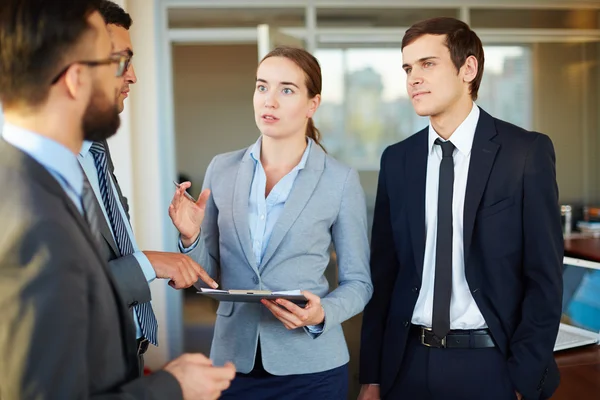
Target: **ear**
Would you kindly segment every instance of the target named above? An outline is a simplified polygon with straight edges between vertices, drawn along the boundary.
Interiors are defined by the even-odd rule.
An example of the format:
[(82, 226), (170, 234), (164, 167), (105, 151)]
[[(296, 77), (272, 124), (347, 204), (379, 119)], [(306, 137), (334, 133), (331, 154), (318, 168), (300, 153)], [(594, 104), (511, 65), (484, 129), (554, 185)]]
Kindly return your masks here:
[(82, 91), (84, 90), (84, 85), (86, 80), (84, 76), (84, 68), (79, 64), (73, 64), (67, 71), (64, 78), (66, 89), (67, 87), (67, 93), (74, 99), (82, 95)]
[(469, 83), (473, 81), (477, 77), (478, 69), (478, 61), (475, 56), (471, 55), (466, 60), (462, 68), (463, 80), (465, 83)]
[(307, 118), (312, 118), (312, 117), (318, 108), (320, 104), (321, 100), (321, 96), (322, 95), (318, 94), (316, 96), (309, 100), (309, 108), (307, 114)]

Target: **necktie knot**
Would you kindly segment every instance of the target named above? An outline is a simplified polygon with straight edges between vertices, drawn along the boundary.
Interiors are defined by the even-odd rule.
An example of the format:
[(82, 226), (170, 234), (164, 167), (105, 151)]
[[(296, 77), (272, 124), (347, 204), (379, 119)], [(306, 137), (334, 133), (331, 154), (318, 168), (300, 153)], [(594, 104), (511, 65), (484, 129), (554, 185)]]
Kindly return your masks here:
[(103, 155), (107, 152), (106, 151), (104, 144), (100, 142), (93, 142), (90, 148), (90, 151), (94, 156)]
[(449, 157), (452, 157), (455, 147), (452, 142), (448, 141), (443, 141), (439, 138), (435, 140), (435, 144), (441, 146), (443, 159), (444, 158)]

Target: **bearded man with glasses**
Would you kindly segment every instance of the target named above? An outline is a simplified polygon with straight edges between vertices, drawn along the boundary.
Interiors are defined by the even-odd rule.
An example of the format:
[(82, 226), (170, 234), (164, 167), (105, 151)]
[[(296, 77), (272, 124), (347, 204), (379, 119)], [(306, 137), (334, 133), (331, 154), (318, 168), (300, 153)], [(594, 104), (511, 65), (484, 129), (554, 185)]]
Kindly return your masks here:
[(140, 378), (134, 327), (126, 302), (99, 249), (101, 216), (93, 191), (76, 158), (84, 141), (102, 142), (115, 133), (119, 125), (118, 99), (128, 58), (116, 54), (96, 0), (2, 0), (0, 7), (0, 98), (6, 115), (0, 142), (0, 302), (0, 399), (216, 399), (236, 374), (233, 366), (215, 367), (201, 354), (186, 354), (172, 361), (162, 371)]

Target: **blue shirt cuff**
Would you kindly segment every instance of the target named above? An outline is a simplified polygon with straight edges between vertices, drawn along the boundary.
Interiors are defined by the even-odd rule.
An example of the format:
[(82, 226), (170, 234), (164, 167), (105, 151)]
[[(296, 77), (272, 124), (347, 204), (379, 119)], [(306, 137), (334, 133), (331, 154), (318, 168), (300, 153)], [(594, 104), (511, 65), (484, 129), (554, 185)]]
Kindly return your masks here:
[(149, 284), (156, 279), (156, 275), (155, 271), (150, 262), (143, 252), (138, 251), (133, 253), (134, 256), (139, 264), (146, 279)]
[(306, 326), (306, 327), (310, 333), (315, 334), (320, 334), (323, 332), (324, 324), (325, 323), (322, 323), (318, 325), (314, 325)]
[(200, 235), (198, 235), (198, 237), (194, 243), (189, 247), (188, 248), (184, 247), (183, 243), (182, 242), (180, 237), (178, 241), (178, 246), (181, 253), (186, 254), (192, 251), (196, 248), (198, 244), (200, 239)]

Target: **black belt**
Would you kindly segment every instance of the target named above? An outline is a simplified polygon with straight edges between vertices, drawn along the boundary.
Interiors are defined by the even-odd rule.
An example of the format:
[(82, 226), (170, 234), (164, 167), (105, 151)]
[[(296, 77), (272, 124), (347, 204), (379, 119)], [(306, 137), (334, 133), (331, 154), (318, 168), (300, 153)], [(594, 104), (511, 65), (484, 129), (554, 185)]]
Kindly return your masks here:
[(490, 334), (488, 329), (466, 330), (452, 330), (441, 340), (436, 337), (431, 329), (423, 326), (411, 325), (411, 333), (417, 336), (418, 339), (421, 344), (428, 347), (439, 348), (460, 348), (464, 349), (471, 348), (491, 348), (496, 346)]
[(147, 350), (149, 346), (149, 342), (146, 338), (142, 337), (137, 339), (137, 354), (139, 355), (143, 355)]

